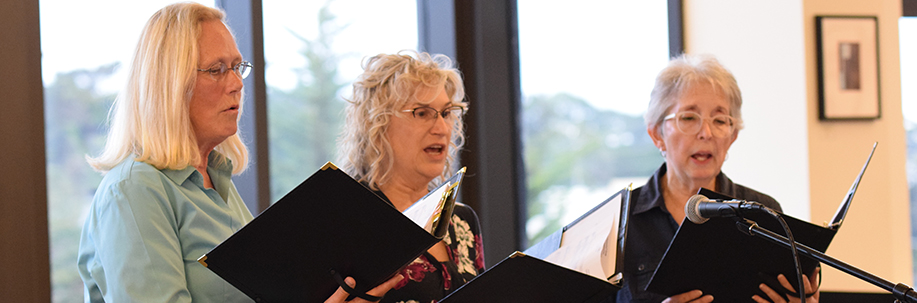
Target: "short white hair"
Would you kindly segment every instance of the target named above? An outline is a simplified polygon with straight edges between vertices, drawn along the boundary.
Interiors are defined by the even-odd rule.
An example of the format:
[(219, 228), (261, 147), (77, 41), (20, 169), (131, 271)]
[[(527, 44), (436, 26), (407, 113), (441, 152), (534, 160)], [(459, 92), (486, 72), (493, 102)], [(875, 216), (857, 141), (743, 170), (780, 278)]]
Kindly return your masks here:
[(693, 55), (683, 54), (670, 60), (667, 66), (658, 74), (650, 99), (647, 111), (643, 117), (647, 128), (658, 128), (664, 122), (664, 118), (675, 105), (680, 96), (694, 86), (708, 84), (725, 95), (730, 105), (729, 115), (736, 119), (736, 131), (743, 128), (741, 113), (742, 99), (741, 92), (733, 75), (712, 56), (708, 55)]

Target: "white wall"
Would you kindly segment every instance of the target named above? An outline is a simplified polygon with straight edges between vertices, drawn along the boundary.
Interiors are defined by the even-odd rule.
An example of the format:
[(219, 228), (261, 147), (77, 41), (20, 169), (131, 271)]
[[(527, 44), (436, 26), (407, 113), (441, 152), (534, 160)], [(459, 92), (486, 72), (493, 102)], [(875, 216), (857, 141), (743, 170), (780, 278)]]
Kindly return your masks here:
[(684, 8), (686, 51), (693, 54), (707, 53), (715, 55), (735, 76), (742, 91), (744, 101), (742, 111), (745, 126), (731, 150), (722, 170), (734, 181), (771, 195), (781, 203), (785, 213), (804, 220), (809, 220), (808, 153), (806, 111), (806, 75), (801, 1), (780, 1), (779, 6), (770, 1), (748, 1), (705, 0), (701, 1), (685, 1)]
[[(908, 197), (905, 168), (905, 142), (901, 106), (897, 21), (901, 14), (901, 0), (788, 0), (766, 1), (686, 0), (684, 4), (686, 48), (688, 53), (710, 53), (716, 55), (736, 76), (746, 101), (742, 111), (747, 125), (732, 148), (724, 170), (733, 180), (772, 195), (781, 202), (787, 214), (819, 224), (830, 219), (864, 162), (872, 143), (878, 141), (879, 147), (861, 184), (846, 222), (827, 251), (829, 255), (890, 281), (913, 285)], [(815, 15), (866, 15), (878, 17), (880, 70), (881, 119), (869, 121), (823, 122), (818, 119), (818, 99), (815, 46)], [(822, 289), (829, 291), (883, 292), (879, 288), (836, 270), (825, 266)]]
[[(905, 163), (906, 147), (902, 116), (898, 26), (902, 4), (900, 0), (806, 0), (804, 8), (807, 64), (809, 151), (813, 218), (830, 217), (849, 186), (849, 176), (857, 173), (860, 165), (841, 165), (841, 163), (861, 163), (868, 153), (870, 144), (878, 140), (879, 146), (861, 184), (846, 222), (828, 250), (828, 254), (892, 282), (899, 282), (913, 285), (909, 205)], [(816, 15), (862, 15), (878, 17), (879, 57), (881, 119), (857, 122), (822, 122), (817, 119), (817, 86), (815, 32), (815, 20)], [(859, 291), (882, 290), (836, 270), (826, 271), (823, 282), (826, 288)]]

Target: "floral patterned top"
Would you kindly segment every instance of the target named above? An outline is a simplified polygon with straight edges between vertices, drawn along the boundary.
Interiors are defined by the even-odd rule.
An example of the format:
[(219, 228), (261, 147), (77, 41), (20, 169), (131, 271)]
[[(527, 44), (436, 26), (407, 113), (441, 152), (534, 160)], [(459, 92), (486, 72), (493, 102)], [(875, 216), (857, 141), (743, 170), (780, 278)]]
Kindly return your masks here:
[[(399, 273), (406, 278), (384, 295), (380, 303), (433, 303), (443, 298), (472, 279), (478, 274), (484, 271), (483, 247), (480, 226), (475, 212), (467, 205), (460, 203), (456, 203), (447, 233), (443, 238), (450, 260), (443, 262), (438, 262), (429, 252), (425, 252)], [(381, 198), (388, 200), (381, 192), (377, 192)]]

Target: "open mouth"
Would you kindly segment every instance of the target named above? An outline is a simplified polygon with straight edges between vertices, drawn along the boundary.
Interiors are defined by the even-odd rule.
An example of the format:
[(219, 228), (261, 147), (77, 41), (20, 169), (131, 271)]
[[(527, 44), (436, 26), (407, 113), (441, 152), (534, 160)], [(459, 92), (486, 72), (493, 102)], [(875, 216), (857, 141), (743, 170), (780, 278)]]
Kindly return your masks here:
[(239, 109), (239, 106), (237, 105), (235, 105), (230, 107), (229, 108), (225, 110), (228, 111), (234, 111)]
[(425, 152), (431, 154), (441, 154), (445, 151), (445, 146), (440, 144), (436, 144), (428, 146), (424, 150)]
[(712, 157), (712, 154), (711, 153), (699, 152), (700, 153), (696, 153), (691, 156), (694, 159), (698, 161), (705, 161), (711, 157)]

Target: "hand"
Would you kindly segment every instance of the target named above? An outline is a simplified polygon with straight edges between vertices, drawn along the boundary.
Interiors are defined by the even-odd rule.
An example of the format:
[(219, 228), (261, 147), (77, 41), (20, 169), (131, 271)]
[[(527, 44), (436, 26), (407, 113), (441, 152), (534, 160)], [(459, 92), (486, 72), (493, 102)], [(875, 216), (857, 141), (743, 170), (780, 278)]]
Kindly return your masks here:
[[(405, 277), (399, 274), (393, 277), (389, 280), (367, 292), (366, 293), (374, 296), (381, 297), (386, 293)], [(368, 303), (371, 302), (358, 297), (349, 301), (345, 301), (349, 294), (343, 288), (339, 287), (334, 294), (331, 295), (324, 303), (343, 303), (347, 302), (356, 303)], [(356, 282), (352, 277), (348, 277), (343, 281), (352, 288), (356, 286)]]
[(688, 292), (687, 292), (670, 297), (665, 299), (662, 303), (708, 303), (713, 301), (713, 295), (703, 295), (702, 291), (698, 290), (693, 290)]
[[(803, 275), (805, 294), (813, 294), (804, 300), (807, 303), (818, 303), (819, 301), (820, 291), (816, 288), (818, 284), (818, 277), (821, 268), (817, 267), (811, 276)], [(763, 283), (758, 286), (770, 299), (771, 301), (766, 300), (757, 295), (753, 295), (752, 299), (760, 303), (774, 302), (775, 303), (783, 303), (787, 302), (783, 297)], [(779, 274), (778, 279), (779, 283), (789, 292), (795, 292), (791, 284), (783, 274)], [(792, 303), (801, 303), (801, 299), (788, 294), (789, 302)]]

